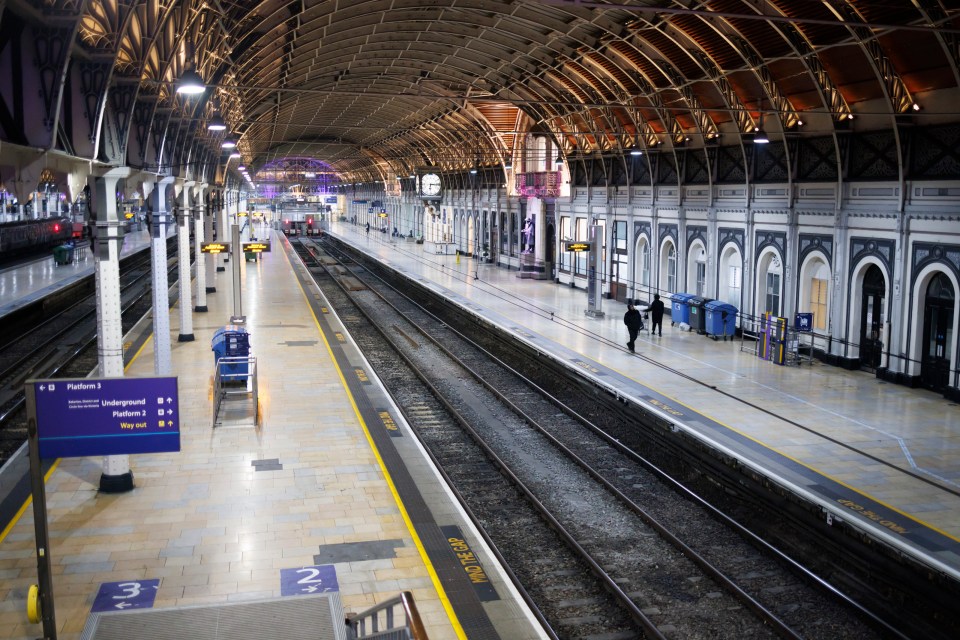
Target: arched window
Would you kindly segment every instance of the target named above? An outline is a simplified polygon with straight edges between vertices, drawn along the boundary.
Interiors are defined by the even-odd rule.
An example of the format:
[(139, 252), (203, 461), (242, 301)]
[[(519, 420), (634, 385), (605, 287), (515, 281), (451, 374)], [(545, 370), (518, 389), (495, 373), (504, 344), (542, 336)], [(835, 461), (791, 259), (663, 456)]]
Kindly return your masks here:
[(670, 293), (677, 292), (677, 256), (675, 247), (672, 241), (668, 240), (663, 246), (661, 250), (660, 288)]
[(687, 263), (689, 266), (687, 276), (687, 291), (701, 297), (705, 295), (706, 287), (706, 261), (707, 257), (704, 245), (698, 240), (691, 244), (688, 254)]
[(651, 279), (651, 272), (650, 247), (645, 238), (642, 238), (640, 242), (638, 261), (640, 274), (639, 280), (641, 285), (648, 291)]
[(718, 296), (724, 301), (735, 306), (740, 310), (742, 302), (742, 285), (743, 269), (742, 257), (735, 244), (729, 243), (723, 251), (720, 262)]
[(764, 311), (768, 311), (777, 316), (781, 314), (781, 291), (782, 269), (781, 261), (778, 256), (774, 255), (766, 262), (765, 279), (765, 293), (764, 300), (765, 302)]

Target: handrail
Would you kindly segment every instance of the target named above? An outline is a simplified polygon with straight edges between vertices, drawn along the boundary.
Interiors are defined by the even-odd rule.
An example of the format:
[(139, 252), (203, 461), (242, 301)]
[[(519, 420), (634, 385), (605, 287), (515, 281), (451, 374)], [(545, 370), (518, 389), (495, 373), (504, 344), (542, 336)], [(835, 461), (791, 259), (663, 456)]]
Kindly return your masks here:
[[(346, 620), (350, 640), (367, 640), (375, 638), (405, 640), (429, 640), (428, 636), (411, 592), (405, 590), (397, 596), (372, 607), (361, 613), (348, 616)], [(402, 623), (398, 623), (396, 613), (399, 607), (403, 617)]]
[[(255, 356), (219, 357), (216, 362), (213, 395), (214, 402), (212, 420), (212, 427), (216, 428), (219, 421), (219, 412), (223, 399), (228, 395), (245, 395), (249, 392), (252, 396), (255, 426), (259, 426), (260, 414), (259, 409), (257, 360)], [(246, 365), (244, 372), (232, 373), (224, 373), (222, 367), (226, 365), (242, 365)], [(228, 389), (225, 385), (230, 382), (244, 382), (243, 388), (235, 390)], [(250, 391), (248, 392), (246, 382), (250, 379)]]

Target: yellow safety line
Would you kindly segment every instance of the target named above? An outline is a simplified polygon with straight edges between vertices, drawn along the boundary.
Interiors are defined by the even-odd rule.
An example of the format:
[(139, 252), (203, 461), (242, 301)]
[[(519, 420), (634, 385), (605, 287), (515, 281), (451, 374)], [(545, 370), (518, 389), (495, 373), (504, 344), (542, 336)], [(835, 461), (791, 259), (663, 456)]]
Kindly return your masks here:
[(467, 638), (439, 578), (417, 533), (389, 472), (384, 463), (367, 426), (354, 399), (342, 370), (335, 357), (311, 305), (301, 281), (297, 278), (302, 294), (320, 335), (336, 370), (355, 414), (363, 430), (369, 445), (380, 467), (409, 532), (425, 565), (443, 606), (458, 637), (463, 640)]
[[(690, 406), (668, 394), (662, 392), (646, 382), (642, 382), (618, 370), (621, 375), (636, 382), (687, 409), (694, 414), (704, 417), (757, 444), (784, 457), (801, 466), (830, 480), (863, 497), (873, 501), (910, 520), (942, 535), (956, 542), (960, 542), (960, 538), (897, 508), (836, 478), (825, 472), (802, 461), (719, 420)], [(617, 369), (593, 360), (600, 366)], [(854, 510), (845, 509), (852, 514), (860, 513)], [(896, 531), (884, 528), (891, 533), (900, 535)], [(838, 504), (839, 508), (844, 506)]]
[[(18, 522), (27, 508), (32, 502), (32, 494), (27, 497), (24, 503), (0, 535), (0, 543), (2, 543), (6, 537)], [(59, 464), (61, 458), (57, 458), (51, 466), (44, 478), (45, 485)]]
[[(1, 544), (9, 533), (18, 522), (27, 508), (32, 502), (32, 493), (25, 501), (10, 522), (0, 534), (0, 542)], [(153, 338), (153, 333), (151, 333), (131, 359), (129, 363), (123, 368), (125, 372), (140, 355), (145, 347)], [(59, 464), (61, 458), (57, 458), (51, 466), (44, 478), (44, 484), (48, 481)]]

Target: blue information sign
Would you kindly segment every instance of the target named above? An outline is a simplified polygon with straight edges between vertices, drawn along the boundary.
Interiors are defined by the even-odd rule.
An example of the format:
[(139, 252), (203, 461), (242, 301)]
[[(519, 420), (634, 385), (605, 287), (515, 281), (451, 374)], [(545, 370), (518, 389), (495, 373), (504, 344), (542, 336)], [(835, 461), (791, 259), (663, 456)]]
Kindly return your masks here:
[(91, 612), (122, 611), (132, 609), (152, 608), (160, 582), (159, 578), (121, 582), (114, 582), (102, 583), (92, 607)]
[(795, 330), (799, 332), (808, 332), (812, 331), (813, 313), (796, 313), (795, 318)]
[(334, 565), (320, 565), (289, 569), (281, 569), (281, 596), (288, 596), (340, 591)]
[(41, 458), (74, 457), (180, 451), (180, 442), (177, 379), (173, 377), (159, 378), (55, 379), (30, 382), (34, 387), (39, 454)]

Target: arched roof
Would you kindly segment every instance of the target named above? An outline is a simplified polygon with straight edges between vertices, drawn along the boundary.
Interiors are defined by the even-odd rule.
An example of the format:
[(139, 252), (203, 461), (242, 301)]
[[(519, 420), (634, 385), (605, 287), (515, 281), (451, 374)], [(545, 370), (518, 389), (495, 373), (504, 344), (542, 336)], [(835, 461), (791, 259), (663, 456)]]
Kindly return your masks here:
[[(699, 3), (639, 0), (596, 2), (570, 0), (177, 0), (38, 0), (6, 3), (5, 13), (22, 11), (28, 20), (58, 19), (67, 29), (74, 20), (73, 59), (111, 60), (111, 83), (139, 82), (137, 100), (152, 99), (152, 130), (163, 117), (195, 123), (185, 135), (207, 137), (205, 122), (219, 109), (237, 140), (245, 163), (257, 168), (289, 156), (321, 159), (347, 180), (382, 179), (387, 172), (403, 176), (425, 165), (461, 170), (475, 163), (494, 166), (515, 151), (519, 137), (532, 130), (550, 134), (566, 155), (617, 152), (631, 146), (733, 144), (748, 138), (760, 123), (775, 140), (787, 134), (824, 136), (846, 128), (885, 129), (907, 116), (931, 123), (959, 121), (956, 109), (960, 79), (960, 11), (945, 0), (760, 0), (710, 0)], [(202, 97), (185, 99), (172, 92), (175, 80), (194, 65), (210, 88)]]

